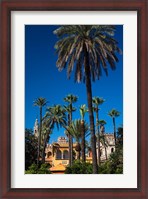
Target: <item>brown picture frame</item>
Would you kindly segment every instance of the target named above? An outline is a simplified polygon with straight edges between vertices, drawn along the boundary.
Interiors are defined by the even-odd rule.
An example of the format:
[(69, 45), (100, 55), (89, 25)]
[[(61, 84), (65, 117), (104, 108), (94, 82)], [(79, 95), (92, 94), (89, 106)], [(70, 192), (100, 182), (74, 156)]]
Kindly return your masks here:
[[(1, 96), (0, 101), (0, 163), (0, 197), (3, 198), (58, 198), (82, 198), (100, 198), (105, 199), (109, 198), (138, 199), (148, 199), (148, 145), (147, 143), (148, 137), (147, 118), (148, 108), (147, 104), (148, 96), (148, 68), (148, 60), (147, 56), (148, 48), (147, 38), (148, 34), (148, 0), (73, 0), (52, 0), (54, 1), (46, 0), (2, 0), (0, 5), (1, 9), (1, 47), (0, 86), (0, 92)], [(10, 153), (11, 145), (11, 76), (11, 11), (23, 11), (21, 10), (32, 11), (68, 11), (66, 10), (76, 11), (137, 11), (138, 19), (137, 45), (138, 57), (138, 75), (137, 79), (138, 81), (137, 88), (138, 94), (137, 98), (138, 102), (137, 106), (138, 114), (138, 130), (137, 135), (138, 139), (137, 146), (138, 157), (137, 166), (138, 185), (137, 188), (124, 188), (120, 189), (112, 188), (89, 188), (85, 189), (79, 188), (58, 188), (54, 189), (28, 188), (15, 189), (11, 188), (11, 157)]]

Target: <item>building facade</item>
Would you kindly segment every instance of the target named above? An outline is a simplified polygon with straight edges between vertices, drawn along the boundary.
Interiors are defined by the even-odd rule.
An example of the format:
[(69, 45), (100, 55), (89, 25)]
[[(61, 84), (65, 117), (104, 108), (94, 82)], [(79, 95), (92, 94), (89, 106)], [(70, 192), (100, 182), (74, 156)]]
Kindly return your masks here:
[[(66, 138), (64, 137), (59, 137), (57, 141), (51, 144), (47, 144), (46, 151), (45, 150), (46, 155), (45, 160), (53, 166), (49, 169), (54, 173), (62, 173), (64, 172), (66, 167), (69, 163), (69, 150), (68, 146), (69, 144)], [(109, 158), (110, 154), (114, 152), (115, 151), (115, 147), (114, 138), (113, 134), (105, 134), (105, 138), (106, 142), (104, 146), (104, 144), (100, 142), (100, 158), (101, 162), (103, 162), (107, 160)], [(88, 150), (86, 154), (86, 162), (88, 162), (92, 163), (92, 154), (91, 150)], [(76, 148), (76, 143), (74, 143), (73, 146), (73, 158), (76, 159), (77, 159), (77, 152), (75, 148)]]
[[(68, 141), (66, 137), (59, 137), (57, 141), (58, 142), (54, 142), (51, 144), (47, 144), (45, 151), (46, 155), (45, 157), (45, 161), (48, 163), (50, 163), (51, 167), (50, 169), (52, 173), (64, 173), (66, 167), (69, 163), (69, 145)], [(110, 154), (114, 152), (115, 150), (115, 144), (114, 135), (111, 133), (104, 133), (103, 135), (103, 139), (100, 140), (100, 158), (101, 162), (103, 162), (107, 160), (109, 158)], [(88, 162), (92, 163), (92, 154), (91, 149), (87, 149), (86, 158), (86, 162)], [(35, 121), (34, 131), (34, 135), (37, 136), (38, 136), (39, 127), (38, 120)], [(76, 143), (73, 143), (73, 159), (78, 159), (78, 157), (76, 149)]]

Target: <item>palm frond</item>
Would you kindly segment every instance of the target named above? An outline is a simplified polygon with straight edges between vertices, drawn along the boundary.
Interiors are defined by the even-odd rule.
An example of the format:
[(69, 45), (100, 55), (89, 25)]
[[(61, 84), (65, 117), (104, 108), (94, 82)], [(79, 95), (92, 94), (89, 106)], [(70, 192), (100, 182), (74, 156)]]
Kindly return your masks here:
[(89, 65), (91, 73), (91, 77), (93, 81), (100, 78), (101, 74), (101, 66), (108, 76), (108, 71), (107, 66), (110, 65), (111, 69), (115, 70), (116, 66), (116, 62), (118, 62), (118, 59), (115, 53), (122, 53), (118, 46), (118, 42), (113, 37), (116, 31), (116, 27), (112, 25), (63, 25), (53, 32), (61, 39), (56, 43), (55, 47), (58, 54), (57, 66), (60, 71), (67, 67), (67, 77), (70, 78), (71, 74), (76, 66), (75, 75), (75, 81), (80, 82), (85, 80), (85, 71), (81, 69), (83, 68), (85, 59), (84, 54), (84, 47), (86, 48), (88, 53), (89, 59)]
[(113, 118), (116, 117), (118, 117), (120, 114), (120, 112), (115, 109), (112, 109), (109, 113), (108, 111), (108, 115)]

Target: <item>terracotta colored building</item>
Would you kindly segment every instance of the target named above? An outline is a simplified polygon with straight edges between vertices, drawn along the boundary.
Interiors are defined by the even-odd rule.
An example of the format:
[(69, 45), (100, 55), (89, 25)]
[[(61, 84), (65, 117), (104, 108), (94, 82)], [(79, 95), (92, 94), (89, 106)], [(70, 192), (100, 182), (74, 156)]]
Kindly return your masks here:
[[(47, 146), (45, 152), (46, 154), (45, 161), (51, 164), (52, 166), (50, 169), (51, 172), (55, 174), (60, 174), (64, 173), (66, 167), (69, 163), (69, 147), (68, 149), (69, 144), (67, 138), (65, 137), (59, 137), (57, 141), (51, 144), (47, 144)], [(108, 134), (104, 134), (105, 138), (106, 146), (100, 142), (100, 158), (103, 163), (115, 149), (115, 143), (113, 134), (109, 133)], [(91, 150), (88, 150), (86, 154), (86, 161), (92, 163), (92, 154)], [(35, 121), (34, 132), (35, 136), (38, 136), (39, 125), (37, 120)], [(74, 159), (77, 159), (77, 151), (75, 150), (76, 146), (76, 143), (73, 143), (73, 149)]]
[[(52, 173), (64, 173), (66, 167), (69, 163), (69, 158), (68, 143), (67, 139), (64, 137), (59, 137), (57, 142), (50, 144), (47, 145), (46, 150), (46, 162), (49, 162), (52, 166), (50, 169)], [(106, 147), (100, 143), (100, 148), (101, 154), (100, 158), (102, 162), (106, 160), (112, 152), (114, 152), (115, 149), (114, 140), (113, 134), (105, 134), (106, 138), (106, 139), (108, 142), (108, 146)], [(92, 163), (92, 153), (93, 152), (89, 151), (88, 152), (86, 155), (86, 161)], [(73, 147), (74, 158), (77, 159), (77, 153), (75, 149), (76, 145), (74, 142)]]

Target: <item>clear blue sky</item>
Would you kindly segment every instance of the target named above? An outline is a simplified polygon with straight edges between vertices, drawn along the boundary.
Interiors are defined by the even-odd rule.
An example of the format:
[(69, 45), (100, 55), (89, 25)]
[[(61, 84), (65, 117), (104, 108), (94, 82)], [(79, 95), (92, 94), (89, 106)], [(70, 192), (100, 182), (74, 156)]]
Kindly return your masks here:
[[(39, 108), (33, 106), (33, 102), (36, 98), (40, 97), (44, 97), (49, 101), (48, 106), (52, 106), (54, 104), (65, 104), (63, 98), (68, 94), (73, 94), (78, 96), (78, 100), (75, 104), (75, 107), (79, 108), (81, 104), (87, 104), (86, 93), (86, 88), (84, 83), (75, 83), (72, 75), (69, 81), (66, 76), (66, 70), (59, 72), (56, 65), (57, 56), (54, 49), (55, 44), (58, 39), (52, 32), (59, 26), (43, 25), (26, 25), (25, 28), (25, 127), (33, 129), (34, 123), (36, 118), (40, 119), (39, 118)], [(123, 55), (116, 54), (120, 62), (116, 64), (116, 70), (112, 71), (108, 65), (108, 71), (109, 73), (108, 78), (103, 71), (101, 78), (92, 84), (92, 88), (93, 96), (97, 96), (102, 97), (106, 100), (100, 107), (100, 119), (104, 119), (107, 123), (105, 127), (106, 132), (109, 133), (113, 132), (112, 119), (106, 114), (113, 108), (117, 109), (120, 113), (120, 116), (116, 118), (116, 125), (117, 127), (123, 124)], [(119, 47), (123, 50), (123, 25), (117, 25), (116, 30), (115, 37), (119, 43)], [(55, 129), (51, 137), (50, 142), (56, 141), (58, 136), (64, 136), (64, 129), (60, 129), (60, 132)], [(73, 119), (77, 119), (80, 118), (79, 110), (73, 113)], [(43, 114), (46, 112), (46, 106), (43, 110)], [(88, 122), (88, 116), (86, 115), (86, 119)]]

